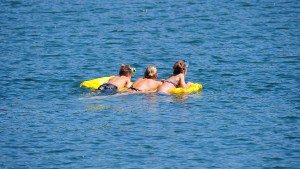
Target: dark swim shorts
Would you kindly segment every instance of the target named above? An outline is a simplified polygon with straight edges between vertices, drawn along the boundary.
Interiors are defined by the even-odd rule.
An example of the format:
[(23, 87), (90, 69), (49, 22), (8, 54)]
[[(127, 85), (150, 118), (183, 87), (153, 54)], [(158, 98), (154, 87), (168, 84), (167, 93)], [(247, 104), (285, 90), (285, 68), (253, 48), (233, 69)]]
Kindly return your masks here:
[(98, 87), (98, 90), (105, 92), (111, 92), (115, 93), (118, 92), (118, 87), (114, 85), (109, 83), (106, 83)]

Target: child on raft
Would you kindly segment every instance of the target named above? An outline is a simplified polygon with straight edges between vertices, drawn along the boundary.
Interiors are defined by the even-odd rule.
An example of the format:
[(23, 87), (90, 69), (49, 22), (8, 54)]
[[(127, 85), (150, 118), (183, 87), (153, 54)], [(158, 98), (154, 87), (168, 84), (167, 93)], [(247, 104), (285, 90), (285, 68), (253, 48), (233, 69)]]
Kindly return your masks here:
[(160, 93), (169, 93), (169, 91), (175, 88), (176, 88), (180, 87), (185, 89), (189, 87), (192, 83), (190, 82), (186, 83), (185, 81), (185, 77), (187, 73), (188, 64), (187, 62), (183, 60), (180, 60), (176, 62), (173, 67), (173, 75), (171, 76), (166, 80), (164, 82), (158, 89), (157, 92)]
[(157, 70), (155, 66), (148, 66), (145, 71), (144, 76), (145, 77), (137, 79), (129, 89), (130, 92), (152, 92), (156, 90), (156, 89), (162, 85), (162, 83), (161, 81), (157, 81), (156, 78), (158, 77)]
[(105, 83), (98, 87), (98, 90), (103, 91), (119, 92), (118, 91), (118, 89), (126, 87), (127, 88), (129, 88), (131, 85), (131, 81), (132, 73), (134, 72), (133, 68), (129, 67), (131, 66), (127, 64), (122, 64), (119, 71), (119, 76), (116, 76), (110, 79)]

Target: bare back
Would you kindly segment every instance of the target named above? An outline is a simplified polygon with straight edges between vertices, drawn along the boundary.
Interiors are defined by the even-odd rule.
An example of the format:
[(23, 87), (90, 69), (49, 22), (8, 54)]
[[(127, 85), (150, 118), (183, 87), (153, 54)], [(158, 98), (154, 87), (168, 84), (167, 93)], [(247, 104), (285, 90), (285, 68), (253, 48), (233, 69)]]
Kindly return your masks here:
[(185, 75), (182, 73), (181, 73), (177, 75), (174, 75), (170, 77), (166, 80), (165, 81), (158, 89), (157, 92), (162, 92), (167, 93), (171, 90), (177, 87), (186, 88), (192, 83), (190, 83), (186, 84), (185, 81)]
[(143, 91), (153, 91), (157, 89), (162, 83), (162, 82), (151, 79), (144, 78), (140, 78), (134, 82), (133, 87), (133, 88)]
[(112, 84), (116, 86), (120, 89), (121, 88), (127, 87), (128, 89), (131, 85), (130, 78), (125, 76), (116, 76), (112, 78), (106, 83), (108, 83)]

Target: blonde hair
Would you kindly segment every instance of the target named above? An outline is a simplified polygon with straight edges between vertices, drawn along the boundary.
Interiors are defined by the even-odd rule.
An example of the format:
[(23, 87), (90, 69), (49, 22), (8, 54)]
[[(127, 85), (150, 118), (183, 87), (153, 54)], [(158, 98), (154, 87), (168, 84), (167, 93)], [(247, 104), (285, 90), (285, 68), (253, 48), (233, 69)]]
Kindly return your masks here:
[(173, 67), (173, 74), (176, 75), (181, 73), (185, 70), (187, 69), (187, 64), (184, 62), (186, 61), (180, 60), (176, 62)]
[(146, 69), (145, 74), (144, 72), (144, 77), (147, 78), (151, 78), (157, 74), (157, 70), (155, 66), (148, 66)]
[(129, 74), (130, 76), (133, 72), (133, 69), (129, 66), (131, 65), (126, 64), (122, 64), (120, 68), (119, 74), (120, 76)]

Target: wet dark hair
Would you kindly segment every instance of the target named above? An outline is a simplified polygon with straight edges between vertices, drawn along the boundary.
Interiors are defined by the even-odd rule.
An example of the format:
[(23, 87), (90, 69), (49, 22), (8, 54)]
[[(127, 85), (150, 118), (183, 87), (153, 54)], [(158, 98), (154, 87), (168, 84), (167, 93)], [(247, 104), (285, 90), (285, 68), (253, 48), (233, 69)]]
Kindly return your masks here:
[(129, 74), (130, 76), (133, 72), (133, 71), (131, 67), (129, 66), (131, 65), (126, 64), (122, 64), (120, 68), (119, 73), (120, 76)]
[(187, 64), (184, 62), (186, 61), (180, 60), (176, 62), (173, 67), (173, 74), (176, 75), (181, 73), (185, 70), (187, 69)]

